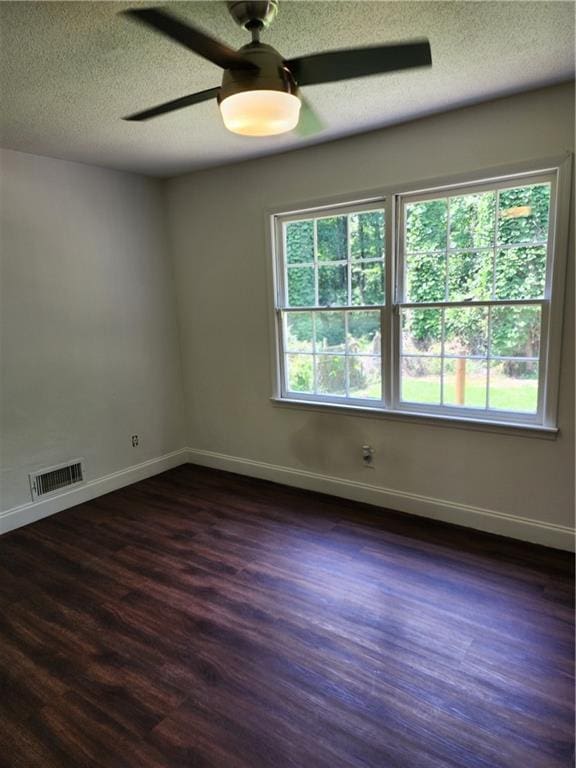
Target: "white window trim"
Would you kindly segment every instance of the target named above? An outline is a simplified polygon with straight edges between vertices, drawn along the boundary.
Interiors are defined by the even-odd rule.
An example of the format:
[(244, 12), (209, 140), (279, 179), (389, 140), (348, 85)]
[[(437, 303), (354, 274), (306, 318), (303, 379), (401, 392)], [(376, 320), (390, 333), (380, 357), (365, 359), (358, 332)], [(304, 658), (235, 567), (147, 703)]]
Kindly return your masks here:
[[(572, 154), (568, 152), (562, 156), (526, 162), (408, 184), (396, 184), (389, 187), (338, 197), (309, 200), (292, 205), (274, 206), (266, 211), (267, 257), (270, 291), (270, 321), (272, 403), (282, 407), (326, 410), (394, 420), (419, 421), (440, 426), (459, 426), (465, 428), (552, 438), (558, 433), (557, 420), (565, 278), (567, 257), (572, 167)], [(545, 352), (541, 351), (541, 371), (547, 371), (546, 386), (539, 386), (543, 405), (541, 422), (521, 414), (487, 415), (482, 411), (452, 406), (428, 407), (417, 403), (406, 409), (396, 400), (398, 383), (394, 381), (396, 351), (393, 343), (398, 337), (398, 329), (389, 324), (390, 332), (382, 335), (382, 363), (391, 373), (382, 379), (382, 400), (352, 400), (330, 396), (283, 393), (284, 371), (283, 335), (278, 327), (284, 276), (277, 239), (279, 217), (284, 221), (318, 218), (324, 209), (328, 215), (336, 208), (343, 212), (365, 208), (384, 207), (386, 216), (385, 293), (386, 305), (370, 308), (381, 310), (388, 323), (398, 323), (396, 274), (398, 251), (396, 244), (399, 222), (398, 209), (400, 197), (428, 194), (432, 197), (464, 187), (493, 188), (498, 184), (509, 185), (510, 179), (543, 175), (555, 174), (555, 199), (550, 203), (555, 218), (550, 220), (551, 255), (547, 269), (553, 269), (553, 278), (550, 287), (550, 315), (542, 320), (547, 326)]]

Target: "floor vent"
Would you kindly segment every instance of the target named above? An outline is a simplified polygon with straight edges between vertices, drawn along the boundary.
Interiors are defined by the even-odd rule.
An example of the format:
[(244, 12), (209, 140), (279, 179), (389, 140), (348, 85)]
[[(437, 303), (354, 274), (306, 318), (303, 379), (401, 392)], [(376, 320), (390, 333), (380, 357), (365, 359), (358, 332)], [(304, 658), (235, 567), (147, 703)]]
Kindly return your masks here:
[(40, 471), (29, 475), (32, 495), (32, 499), (37, 499), (56, 492), (64, 488), (80, 484), (84, 482), (84, 470), (82, 460), (78, 459), (71, 462), (46, 469)]

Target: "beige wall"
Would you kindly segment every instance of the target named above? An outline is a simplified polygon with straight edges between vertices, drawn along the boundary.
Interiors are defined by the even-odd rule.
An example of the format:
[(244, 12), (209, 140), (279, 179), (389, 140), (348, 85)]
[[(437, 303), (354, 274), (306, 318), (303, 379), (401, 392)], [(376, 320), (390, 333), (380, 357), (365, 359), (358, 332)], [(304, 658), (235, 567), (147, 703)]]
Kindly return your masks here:
[[(339, 414), (290, 409), (269, 402), (272, 391), (269, 328), (269, 254), (266, 241), (265, 211), (271, 207), (292, 206), (309, 200), (410, 182), (558, 155), (574, 148), (573, 88), (565, 85), (516, 96), (325, 145), (247, 163), (192, 174), (166, 182), (182, 341), (185, 390), (188, 413), (188, 443), (192, 448), (373, 485), (410, 494), (560, 526), (569, 526), (574, 506), (574, 263), (572, 246), (567, 277), (566, 310), (559, 417), (561, 432), (555, 441)], [(366, 441), (376, 448), (376, 469), (368, 470), (361, 466), (359, 446)], [(237, 464), (239, 471), (259, 473), (257, 465)]]
[[(184, 447), (181, 374), (172, 276), (168, 260), (164, 209), (160, 182), (128, 174), (11, 151), (0, 152), (1, 194), (0, 246), (1, 250), (2, 411), (1, 418), (2, 510), (31, 502), (27, 472), (79, 457), (85, 457), (88, 481)], [(140, 448), (131, 447), (131, 434), (140, 435)]]

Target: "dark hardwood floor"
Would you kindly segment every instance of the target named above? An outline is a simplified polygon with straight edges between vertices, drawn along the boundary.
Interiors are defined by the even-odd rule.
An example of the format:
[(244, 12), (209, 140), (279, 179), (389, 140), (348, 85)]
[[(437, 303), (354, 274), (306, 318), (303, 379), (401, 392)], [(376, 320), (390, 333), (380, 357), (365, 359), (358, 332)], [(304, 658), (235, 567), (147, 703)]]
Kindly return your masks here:
[(0, 764), (14, 768), (90, 767), (183, 768), (566, 768), (573, 765), (573, 650), (571, 558), (564, 553), (324, 496), (188, 465), (74, 508), (0, 538), (0, 578)]

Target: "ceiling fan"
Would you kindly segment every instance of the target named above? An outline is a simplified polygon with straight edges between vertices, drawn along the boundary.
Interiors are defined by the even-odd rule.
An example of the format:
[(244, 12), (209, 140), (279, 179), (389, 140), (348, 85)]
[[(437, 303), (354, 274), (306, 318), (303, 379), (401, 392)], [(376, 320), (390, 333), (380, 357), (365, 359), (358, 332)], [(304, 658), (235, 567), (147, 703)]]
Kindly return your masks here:
[(222, 85), (182, 97), (125, 117), (129, 121), (143, 121), (211, 99), (217, 99), (225, 126), (234, 133), (251, 136), (270, 136), (296, 129), (302, 136), (322, 131), (322, 123), (301, 93), (300, 87), (431, 65), (431, 50), (427, 39), (370, 47), (329, 51), (285, 60), (273, 47), (260, 42), (260, 33), (272, 23), (278, 11), (278, 0), (240, 0), (226, 3), (235, 22), (252, 33), (252, 41), (236, 51), (197, 28), (158, 8), (132, 8), (121, 12), (127, 17), (142, 23), (224, 69)]

